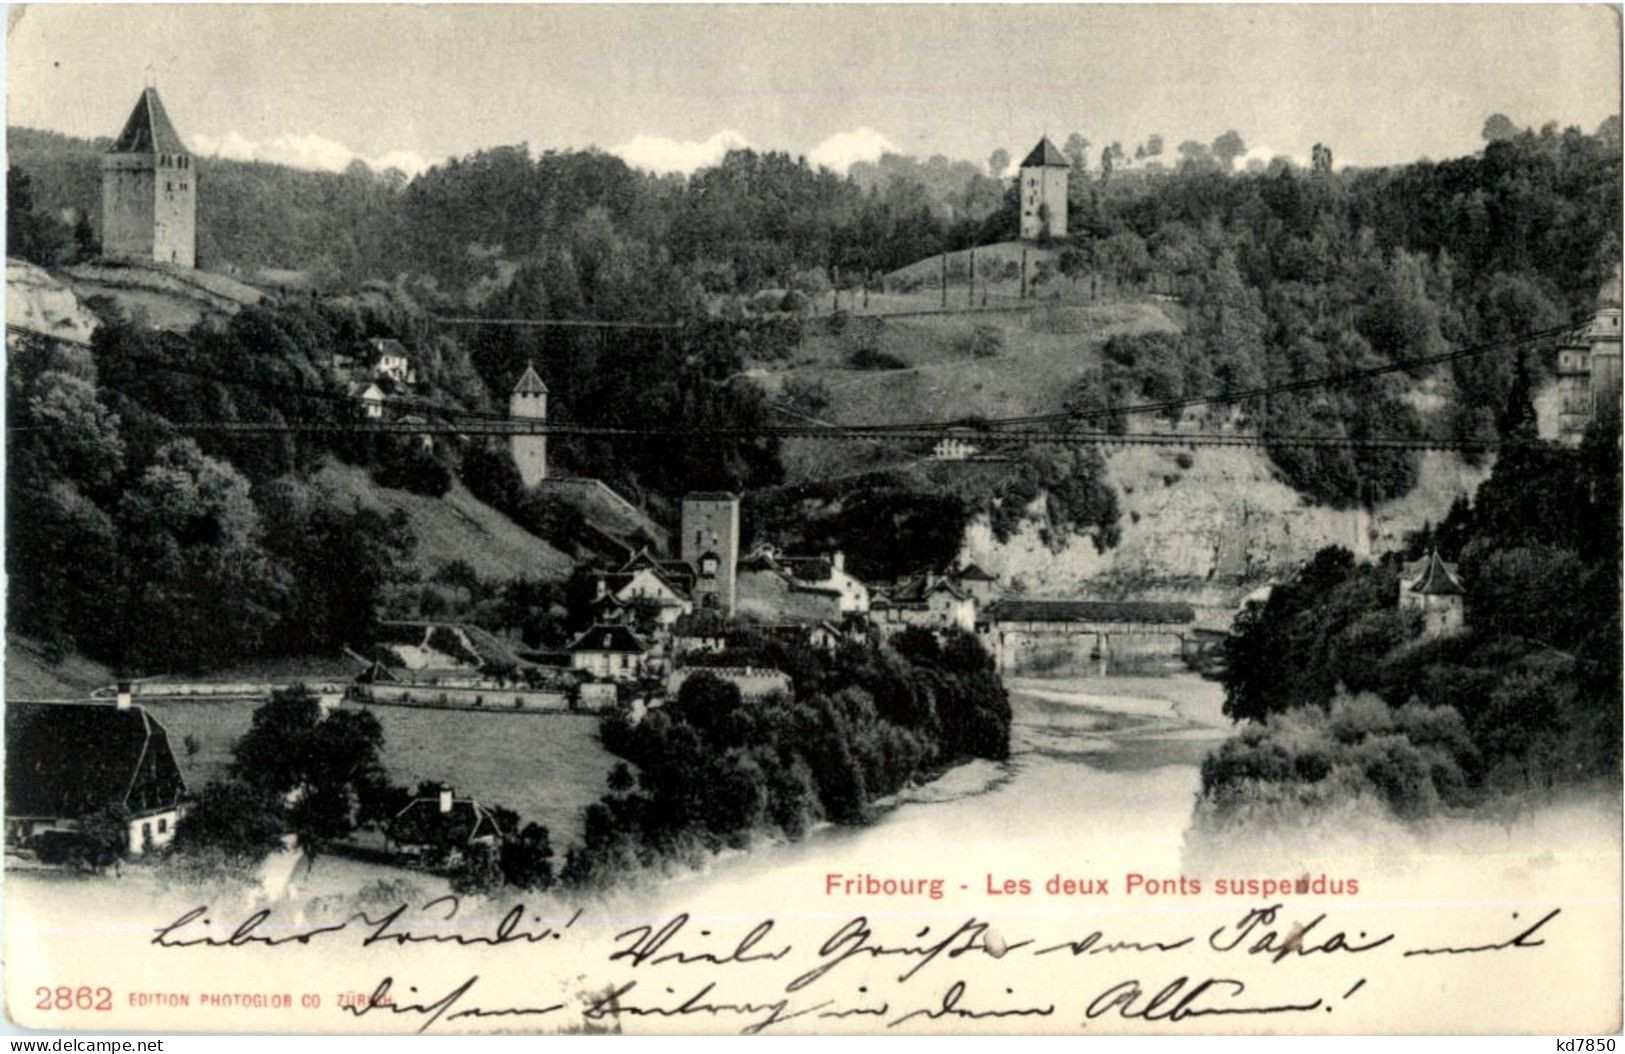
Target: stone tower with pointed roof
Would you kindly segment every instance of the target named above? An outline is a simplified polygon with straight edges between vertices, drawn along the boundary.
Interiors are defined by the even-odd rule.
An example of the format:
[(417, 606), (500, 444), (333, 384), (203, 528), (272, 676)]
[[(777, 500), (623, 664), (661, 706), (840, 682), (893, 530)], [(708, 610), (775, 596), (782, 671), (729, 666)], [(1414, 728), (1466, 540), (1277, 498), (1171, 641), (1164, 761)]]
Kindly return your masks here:
[(1449, 636), (1458, 632), (1465, 626), (1465, 590), (1453, 566), (1445, 562), (1434, 549), (1424, 557), (1401, 569), (1398, 602), (1399, 610), (1419, 612), (1422, 624), (1422, 635), (1427, 638)]
[(154, 87), (144, 90), (117, 140), (102, 158), (102, 256), (118, 260), (167, 263), (192, 268), (196, 262), (196, 173), (194, 161), (171, 122)]
[(1037, 240), (1045, 236), (1057, 239), (1067, 234), (1067, 188), (1070, 164), (1060, 150), (1045, 135), (1021, 163), (1019, 178), (1020, 208), (1020, 237), (1024, 240)]
[[(510, 396), (509, 417), (513, 419), (546, 421), (548, 389), (532, 365), (528, 365), (516, 384)], [(533, 487), (547, 478), (546, 435), (510, 435), (510, 450), (523, 485), (527, 488)]]

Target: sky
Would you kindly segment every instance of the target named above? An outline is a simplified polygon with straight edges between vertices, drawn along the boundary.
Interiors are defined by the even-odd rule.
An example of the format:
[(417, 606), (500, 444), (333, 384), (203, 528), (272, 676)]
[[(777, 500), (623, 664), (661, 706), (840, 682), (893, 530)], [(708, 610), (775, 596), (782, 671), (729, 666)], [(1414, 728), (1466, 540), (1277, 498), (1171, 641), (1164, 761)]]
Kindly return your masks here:
[(1620, 109), (1620, 18), (1609, 6), (1405, 6), (709, 5), (667, 6), (31, 6), (10, 12), (7, 123), (89, 137), (116, 135), (144, 85), (155, 82), (181, 134), (195, 152), (337, 170), (356, 158), (413, 173), (450, 156), (521, 141), (540, 150), (599, 147), (653, 171), (690, 171), (738, 145), (785, 150), (839, 170), (887, 151), (985, 162), (996, 147), (1021, 157), (1043, 133), (1060, 142), (1076, 130), (1100, 146), (1119, 139), (1129, 150), (1155, 132), (1172, 148), (1186, 138), (1206, 142), (1234, 127), (1256, 155), (1306, 157), (1316, 141), (1331, 145), (1340, 164), (1392, 163), (1473, 153), (1486, 116), (1501, 111), (1521, 126), (1553, 120), (1590, 129)]

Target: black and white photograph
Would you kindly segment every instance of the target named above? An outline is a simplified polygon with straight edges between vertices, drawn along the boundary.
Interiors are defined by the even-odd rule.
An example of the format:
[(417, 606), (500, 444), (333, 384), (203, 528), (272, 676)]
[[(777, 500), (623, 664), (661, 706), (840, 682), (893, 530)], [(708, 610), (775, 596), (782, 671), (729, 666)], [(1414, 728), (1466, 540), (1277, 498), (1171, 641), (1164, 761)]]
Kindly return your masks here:
[(1622, 1029), (1621, 16), (1617, 5), (24, 4), (6, 10), (3, 976), (8, 1027), (20, 1033), (839, 1035), (1610, 1035)]

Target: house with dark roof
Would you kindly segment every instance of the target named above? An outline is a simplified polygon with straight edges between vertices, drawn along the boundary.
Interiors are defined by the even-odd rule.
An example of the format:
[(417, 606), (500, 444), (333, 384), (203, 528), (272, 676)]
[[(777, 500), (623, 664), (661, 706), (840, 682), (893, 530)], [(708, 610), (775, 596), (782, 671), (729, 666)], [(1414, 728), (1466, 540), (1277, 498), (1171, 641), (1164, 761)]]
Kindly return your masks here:
[(1404, 567), (1401, 572), (1398, 590), (1398, 606), (1403, 611), (1416, 611), (1420, 613), (1423, 636), (1430, 638), (1447, 636), (1457, 633), (1465, 627), (1465, 589), (1458, 576), (1455, 566), (1444, 561), (1434, 549), (1427, 556)]
[(417, 852), (432, 849), (455, 854), (477, 845), (495, 846), (505, 834), (494, 814), (486, 807), (474, 799), (456, 796), (452, 788), (442, 785), (434, 796), (414, 798), (390, 820), (386, 833), (388, 841), (404, 851)]
[(871, 591), (864, 582), (846, 570), (844, 555), (838, 551), (823, 555), (794, 556), (782, 553), (774, 546), (764, 543), (756, 546), (739, 564), (739, 605), (742, 612), (759, 619), (813, 622), (824, 620), (838, 620), (849, 614), (868, 612)]
[(406, 348), (399, 340), (392, 338), (371, 338), (367, 341), (374, 379), (388, 379), (398, 385), (411, 386), (417, 384), (417, 377)]
[(950, 567), (944, 572), (944, 576), (962, 591), (972, 596), (976, 601), (979, 607), (987, 605), (997, 599), (1000, 593), (1000, 586), (997, 578), (973, 562), (967, 562), (956, 567)]
[(671, 627), (669, 645), (671, 657), (674, 662), (679, 662), (687, 655), (698, 653), (715, 653), (723, 651), (727, 647), (728, 623), (718, 610), (706, 609), (684, 615), (675, 621)]
[(694, 610), (693, 596), (696, 574), (688, 561), (666, 559), (655, 556), (645, 547), (638, 550), (617, 571), (601, 573), (597, 576), (595, 604), (626, 609), (641, 601), (655, 607), (655, 621), (662, 627), (669, 627), (680, 617)]
[(635, 680), (644, 673), (650, 647), (626, 624), (599, 623), (580, 634), (568, 646), (572, 668), (602, 680), (629, 681)]
[(954, 628), (972, 632), (976, 625), (976, 600), (946, 576), (930, 571), (900, 580), (895, 586), (873, 597), (870, 606), (871, 621), (888, 637), (910, 626), (939, 630)]
[(7, 845), (22, 845), (45, 831), (78, 831), (86, 816), (107, 809), (122, 809), (128, 812), (128, 851), (135, 855), (170, 843), (184, 810), (187, 788), (163, 725), (142, 706), (132, 705), (128, 691), (120, 691), (117, 704), (6, 701), (5, 826)]

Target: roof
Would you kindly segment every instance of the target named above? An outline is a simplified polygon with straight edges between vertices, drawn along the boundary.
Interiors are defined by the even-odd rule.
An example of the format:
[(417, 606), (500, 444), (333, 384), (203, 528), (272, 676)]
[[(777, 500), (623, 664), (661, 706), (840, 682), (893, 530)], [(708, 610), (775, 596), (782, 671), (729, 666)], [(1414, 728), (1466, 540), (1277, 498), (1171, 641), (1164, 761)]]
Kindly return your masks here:
[(630, 628), (623, 624), (608, 624), (600, 623), (583, 632), (567, 647), (571, 653), (644, 653), (648, 648)]
[(400, 679), (395, 676), (388, 667), (379, 661), (375, 660), (357, 676), (356, 683), (361, 684), (384, 683), (399, 683)]
[(517, 394), (547, 394), (548, 388), (534, 369), (533, 364), (527, 363), (526, 369), (521, 375), (512, 391)]
[(960, 581), (975, 581), (996, 582), (997, 578), (987, 572), (974, 563), (969, 563), (951, 572), (951, 577)]
[(501, 828), (493, 814), (484, 805), (472, 799), (454, 797), (449, 812), (441, 813), (439, 796), (415, 798), (399, 811), (391, 821), (391, 838), (404, 845), (420, 844), (412, 840), (414, 834), (427, 835), (425, 831), (413, 832), (405, 828), (402, 819), (419, 810), (428, 809), (434, 815), (429, 817), (412, 816), (412, 822), (432, 821), (443, 816), (444, 822), (468, 828), (467, 842), (483, 837), (501, 838)]
[(739, 501), (739, 496), (731, 492), (725, 491), (699, 491), (684, 495), (682, 501), (687, 502), (692, 501), (715, 502), (727, 501), (734, 502)]
[(828, 581), (833, 576), (833, 563), (826, 557), (780, 557), (778, 563), (781, 567), (802, 581), (812, 583)]
[(891, 592), (890, 599), (894, 605), (914, 605), (923, 604), (933, 593), (946, 592), (960, 600), (970, 599), (969, 595), (964, 592), (949, 580), (930, 573), (926, 573), (899, 582)]
[(1409, 588), (1414, 593), (1428, 595), (1462, 595), (1465, 590), (1453, 568), (1440, 558), (1436, 550), (1432, 550), (1426, 558), (1406, 570), (1412, 575)]
[(407, 353), (406, 349), (400, 341), (394, 338), (370, 338), (368, 342), (372, 348), (379, 356), (390, 355), (406, 357)]
[(120, 804), (135, 812), (175, 804), (186, 792), (185, 782), (172, 753), (165, 728), (142, 707), (119, 708), (101, 703), (36, 703), (7, 701), (4, 707), (6, 743), (5, 808), (9, 816), (77, 818), (106, 806)]
[(1070, 164), (1060, 150), (1045, 135), (1021, 163), (1020, 168), (1039, 167), (1055, 167), (1070, 168)]
[(120, 134), (110, 149), (109, 153), (165, 154), (190, 154), (169, 118), (155, 88), (148, 87), (144, 90)]
[(994, 621), (1097, 622), (1134, 622), (1164, 624), (1184, 624), (1194, 622), (1194, 609), (1189, 604), (1136, 601), (1101, 601), (1004, 599), (996, 602), (988, 608), (987, 618)]

